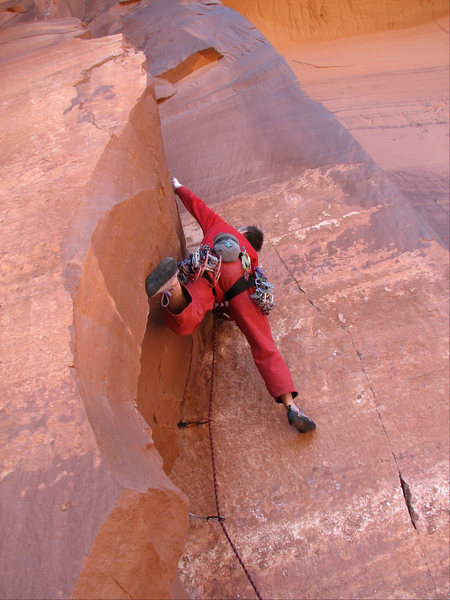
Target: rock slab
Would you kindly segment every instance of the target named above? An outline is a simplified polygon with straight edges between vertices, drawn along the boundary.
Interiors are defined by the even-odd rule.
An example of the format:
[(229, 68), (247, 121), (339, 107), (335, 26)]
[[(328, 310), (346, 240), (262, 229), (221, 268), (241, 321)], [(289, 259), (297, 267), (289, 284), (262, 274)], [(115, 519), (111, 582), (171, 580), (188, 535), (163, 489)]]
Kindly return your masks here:
[(2, 535), (0, 595), (5, 598), (129, 597), (168, 597), (187, 528), (186, 498), (165, 475), (150, 429), (136, 407), (142, 341), (147, 330), (148, 304), (144, 288), (145, 276), (167, 249), (179, 254), (181, 232), (162, 147), (159, 118), (144, 55), (127, 44), (122, 35), (96, 40), (70, 39), (87, 30), (70, 22), (27, 25), (2, 32), (11, 51), (1, 55), (1, 91), (2, 205), (1, 376), (1, 437), (0, 514)]

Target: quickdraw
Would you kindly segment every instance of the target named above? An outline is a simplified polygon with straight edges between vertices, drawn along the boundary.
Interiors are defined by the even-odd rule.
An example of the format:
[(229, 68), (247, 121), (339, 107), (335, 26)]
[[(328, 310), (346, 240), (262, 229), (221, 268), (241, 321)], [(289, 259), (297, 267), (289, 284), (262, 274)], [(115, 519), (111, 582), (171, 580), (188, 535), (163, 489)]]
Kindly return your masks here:
[(220, 271), (222, 262), (222, 258), (217, 256), (211, 249), (207, 243), (206, 245), (200, 245), (199, 248), (186, 259), (178, 263), (178, 278), (183, 285), (191, 281), (195, 281), (206, 272), (211, 273), (208, 279), (212, 288), (216, 285), (220, 277)]
[(256, 290), (254, 294), (250, 295), (251, 298), (261, 310), (264, 315), (268, 315), (271, 310), (275, 306), (273, 293), (274, 285), (269, 283), (264, 273), (260, 267), (255, 267), (254, 271), (255, 273), (255, 284)]

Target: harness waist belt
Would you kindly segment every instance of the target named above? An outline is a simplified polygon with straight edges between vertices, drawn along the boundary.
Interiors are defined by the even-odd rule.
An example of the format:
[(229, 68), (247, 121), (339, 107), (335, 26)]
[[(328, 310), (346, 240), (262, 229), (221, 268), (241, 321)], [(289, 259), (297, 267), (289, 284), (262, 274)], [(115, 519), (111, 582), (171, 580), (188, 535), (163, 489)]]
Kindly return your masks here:
[(229, 301), (236, 296), (246, 290), (250, 288), (255, 286), (255, 279), (251, 274), (246, 280), (244, 275), (235, 282), (231, 288), (226, 292), (225, 297), (225, 301)]

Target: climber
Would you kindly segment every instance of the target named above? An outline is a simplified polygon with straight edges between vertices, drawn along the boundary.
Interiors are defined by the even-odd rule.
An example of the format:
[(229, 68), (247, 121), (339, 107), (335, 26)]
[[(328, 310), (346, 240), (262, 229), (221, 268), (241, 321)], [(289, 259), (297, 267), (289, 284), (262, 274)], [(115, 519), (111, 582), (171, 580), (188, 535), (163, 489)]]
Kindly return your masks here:
[(266, 315), (272, 304), (271, 286), (258, 266), (258, 251), (262, 248), (263, 234), (256, 226), (247, 226), (237, 230), (227, 223), (190, 190), (180, 184), (176, 178), (172, 178), (174, 190), (190, 213), (195, 217), (204, 232), (200, 249), (180, 264), (172, 257), (164, 258), (149, 275), (146, 280), (146, 290), (149, 299), (161, 293), (161, 302), (164, 307), (164, 319), (171, 330), (180, 335), (190, 334), (197, 328), (207, 311), (227, 302), (230, 315), (244, 334), (250, 346), (254, 361), (270, 393), (277, 403), (282, 403), (286, 407), (289, 424), (303, 433), (316, 428), (315, 423), (307, 417), (294, 400), (298, 395), (288, 368), (277, 348), (272, 337), (269, 321)]

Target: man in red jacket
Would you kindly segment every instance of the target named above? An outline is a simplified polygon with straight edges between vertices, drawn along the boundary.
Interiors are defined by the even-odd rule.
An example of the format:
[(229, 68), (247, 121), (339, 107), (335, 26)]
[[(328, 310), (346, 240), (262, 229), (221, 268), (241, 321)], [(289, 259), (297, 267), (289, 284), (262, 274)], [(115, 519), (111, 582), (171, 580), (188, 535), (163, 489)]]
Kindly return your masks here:
[[(203, 231), (202, 252), (194, 262), (195, 268), (199, 261), (203, 276), (194, 275), (182, 284), (179, 279), (178, 264), (174, 258), (168, 256), (151, 272), (146, 281), (146, 290), (149, 298), (159, 293), (163, 293), (164, 318), (170, 329), (180, 335), (190, 334), (198, 327), (207, 311), (212, 309), (216, 303), (228, 302), (230, 315), (244, 334), (250, 346), (253, 358), (269, 392), (277, 402), (285, 404), (289, 423), (303, 433), (316, 428), (315, 423), (306, 416), (294, 400), (298, 393), (294, 386), (290, 372), (275, 344), (267, 317), (251, 296), (255, 297), (255, 280), (251, 275), (258, 266), (258, 254), (263, 242), (263, 233), (253, 225), (237, 230), (228, 224), (199, 198), (173, 178), (174, 189), (188, 211), (195, 217)], [(217, 252), (207, 250), (224, 248), (223, 260), (219, 259)], [(234, 246), (238, 251), (237, 259), (229, 261), (234, 256), (227, 253), (227, 247), (232, 254)]]

